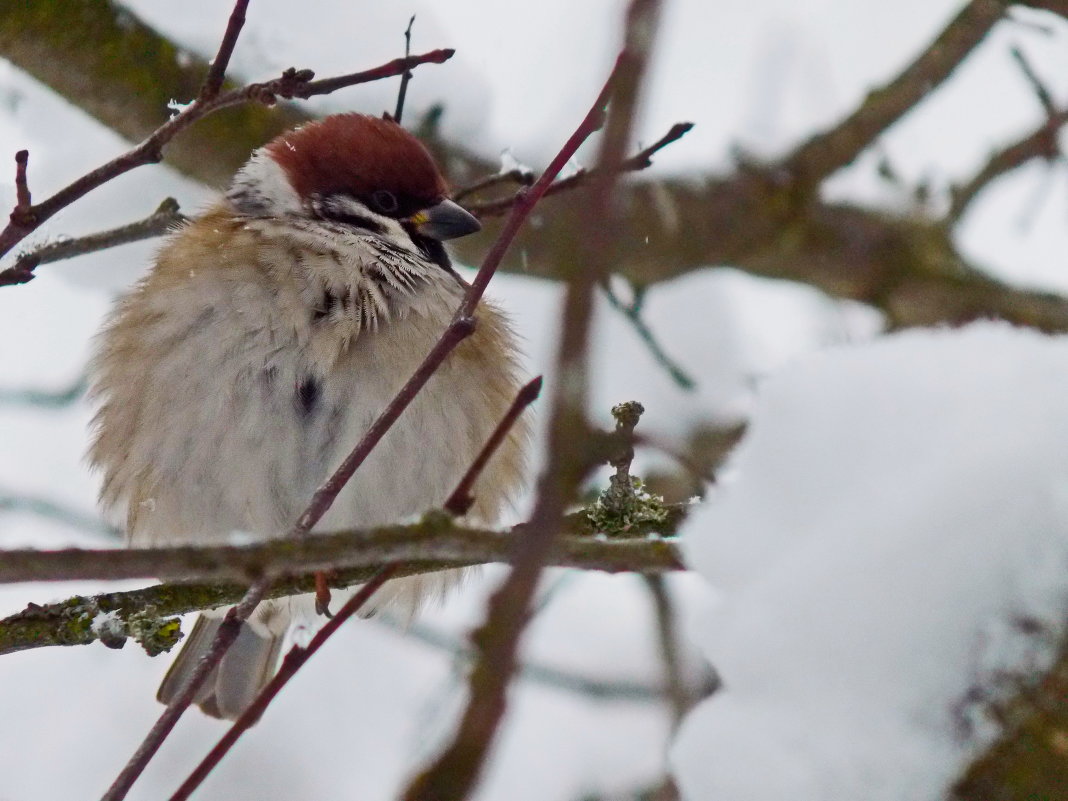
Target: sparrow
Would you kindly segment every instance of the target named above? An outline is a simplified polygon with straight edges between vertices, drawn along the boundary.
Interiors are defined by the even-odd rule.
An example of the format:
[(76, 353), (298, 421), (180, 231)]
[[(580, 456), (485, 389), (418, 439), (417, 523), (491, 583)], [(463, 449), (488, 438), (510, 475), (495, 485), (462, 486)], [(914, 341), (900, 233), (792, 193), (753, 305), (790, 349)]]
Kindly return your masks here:
[[(282, 134), (252, 154), (219, 203), (168, 236), (146, 277), (117, 303), (96, 341), (91, 368), (91, 397), (97, 406), (88, 461), (102, 476), (101, 505), (124, 526), (131, 547), (228, 543), (236, 537), (277, 538), (289, 532), (319, 485), (334, 471), (433, 346), (461, 302), (467, 283), (454, 270), (442, 241), (479, 231), (479, 221), (451, 200), (444, 177), (421, 142), (392, 120), (348, 113), (328, 117)], [(483, 300), (475, 333), (457, 347), (349, 482), (313, 532), (379, 526), (408, 518), (442, 505), (516, 395), (520, 385), (517, 338), (504, 312)], [(211, 716), (236, 719), (275, 672), (285, 632), (311, 608), (307, 598), (262, 602), (195, 700)], [(471, 516), (492, 524), (521, 489), (528, 427), (521, 420), (480, 478)], [(225, 609), (201, 614), (159, 689), (158, 699), (166, 704), (177, 694), (216, 635)], [(373, 609), (389, 604), (411, 614), (427, 599), (458, 583), (462, 570), (391, 580), (372, 599)]]

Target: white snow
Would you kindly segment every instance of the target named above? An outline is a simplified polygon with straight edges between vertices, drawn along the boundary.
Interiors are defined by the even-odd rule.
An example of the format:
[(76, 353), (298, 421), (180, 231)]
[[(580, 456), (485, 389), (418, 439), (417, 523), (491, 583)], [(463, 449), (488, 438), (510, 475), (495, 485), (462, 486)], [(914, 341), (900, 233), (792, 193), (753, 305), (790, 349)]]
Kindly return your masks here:
[[(673, 752), (678, 778), (688, 799), (827, 801), (936, 801), (996, 729), (966, 697), (972, 689), (996, 693), (998, 674), (1045, 660), (1068, 606), (1068, 339), (983, 323), (961, 331), (911, 332), (798, 360), (766, 383), (753, 411), (749, 430), (715, 499), (696, 514), (685, 531), (687, 559), (722, 592), (717, 608), (692, 627), (694, 636), (721, 673), (726, 689), (705, 702), (687, 720)], [(1020, 620), (1040, 621), (1043, 633), (1025, 637)]]

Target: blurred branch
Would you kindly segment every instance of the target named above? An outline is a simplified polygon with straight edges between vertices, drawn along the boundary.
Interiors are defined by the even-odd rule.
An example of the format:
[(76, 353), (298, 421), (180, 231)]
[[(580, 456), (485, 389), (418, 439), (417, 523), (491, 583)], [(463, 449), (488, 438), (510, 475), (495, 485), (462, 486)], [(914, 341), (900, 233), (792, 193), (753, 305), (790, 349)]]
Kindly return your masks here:
[[(0, 497), (0, 513), (26, 513), (61, 523), (80, 530), (118, 540), (121, 536), (121, 531), (96, 516), (56, 502), (51, 499), (20, 494), (2, 493)], [(6, 553), (0, 549), (0, 556)]]
[[(970, 207), (973, 201), (995, 180), (1035, 159), (1054, 160), (1061, 155), (1057, 136), (1068, 120), (1068, 108), (1053, 112), (1038, 128), (1019, 140), (994, 153), (977, 173), (963, 185), (953, 187), (951, 191), (951, 205), (947, 215), (948, 222), (957, 222)], [(1053, 330), (1064, 330), (1063, 321)]]
[(602, 289), (611, 306), (623, 315), (630, 323), (639, 337), (646, 346), (656, 363), (663, 368), (677, 385), (684, 390), (691, 391), (696, 387), (696, 383), (662, 348), (652, 331), (642, 318), (641, 312), (647, 287), (631, 286), (633, 297), (630, 303), (626, 303), (613, 292), (609, 282), (605, 280), (602, 284)]
[[(517, 668), (517, 677), (553, 689), (573, 693), (597, 702), (636, 702), (645, 703), (660, 702), (666, 697), (664, 687), (660, 684), (620, 679), (605, 679), (582, 675), (540, 663), (524, 662)], [(463, 665), (469, 665), (476, 656), (471, 644), (458, 637), (417, 622), (411, 623), (401, 622), (379, 612), (371, 620), (407, 637), (449, 654)], [(693, 697), (705, 697), (714, 690), (716, 683), (707, 679), (686, 688), (687, 693)]]
[[(469, 699), (453, 736), (440, 755), (415, 776), (402, 795), (405, 801), (459, 801), (470, 797), (479, 780), (507, 706), (507, 689), (518, 664), (517, 653), (540, 575), (561, 529), (561, 516), (588, 468), (585, 449), (591, 435), (586, 415), (588, 370), (587, 357), (594, 287), (607, 274), (616, 243), (610, 238), (616, 222), (613, 191), (629, 138), (642, 80), (657, 27), (660, 8), (659, 0), (631, 0), (626, 13), (622, 47), (614, 67), (592, 107), (552, 163), (559, 170), (593, 132), (605, 125), (598, 161), (598, 174), (593, 178), (580, 229), (578, 261), (583, 267), (572, 271), (565, 296), (555, 369), (560, 378), (552, 397), (547, 447), (548, 459), (539, 483), (529, 532), (516, 540), (511, 573), (488, 600), (484, 621), (471, 636), (479, 655), (469, 677)], [(525, 193), (521, 193), (513, 212), (521, 207)]]
[(672, 728), (676, 729), (698, 696), (693, 695), (685, 683), (679, 651), (674, 607), (663, 576), (647, 575), (644, 580), (653, 601), (658, 639), (665, 678), (665, 694), (670, 703), (672, 712)]
[(50, 390), (23, 388), (19, 389), (8, 389), (0, 388), (0, 405), (23, 405), (50, 408), (63, 408), (69, 406), (79, 400), (86, 392), (88, 383), (87, 376), (83, 374), (67, 387), (59, 390)]
[(837, 170), (850, 164), (884, 132), (946, 80), (1004, 15), (1007, 4), (1001, 0), (971, 0), (948, 24), (921, 54), (889, 83), (870, 92), (859, 107), (832, 129), (811, 138), (779, 164), (803, 192), (808, 193)]
[(951, 223), (959, 220), (982, 191), (996, 179), (1038, 157), (1050, 163), (1062, 155), (1058, 140), (1059, 132), (1068, 121), (1068, 108), (1057, 109), (1050, 92), (1020, 49), (1014, 46), (1010, 52), (1046, 114), (1046, 120), (1033, 131), (1015, 142), (992, 154), (984, 166), (966, 183), (951, 189), (951, 206), (946, 217)]

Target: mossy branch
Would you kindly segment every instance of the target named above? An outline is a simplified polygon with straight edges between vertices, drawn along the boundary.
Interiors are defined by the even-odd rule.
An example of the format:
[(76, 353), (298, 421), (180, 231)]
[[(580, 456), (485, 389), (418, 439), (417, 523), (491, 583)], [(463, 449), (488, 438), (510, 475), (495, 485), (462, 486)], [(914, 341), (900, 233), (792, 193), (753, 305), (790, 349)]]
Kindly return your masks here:
[[(412, 575), (453, 567), (508, 561), (517, 538), (523, 536), (524, 525), (506, 532), (455, 525), (447, 515), (434, 513), (411, 525), (342, 532), (298, 540), (286, 539), (244, 546), (190, 547), (120, 550), (6, 551), (0, 564), (0, 581), (91, 579), (105, 580), (157, 576), (183, 579), (182, 583), (163, 584), (133, 591), (78, 597), (47, 605), (30, 604), (25, 610), (0, 621), (0, 654), (44, 646), (88, 644), (99, 639), (111, 647), (121, 647), (129, 636), (142, 643), (150, 654), (168, 650), (181, 636), (173, 616), (237, 602), (251, 582), (262, 576), (276, 576), (269, 598), (313, 591), (316, 570), (336, 570), (331, 586), (344, 587), (366, 581), (383, 564), (399, 564), (399, 575)], [(583, 513), (566, 518), (567, 535), (559, 540), (550, 560), (554, 566), (613, 572), (657, 573), (684, 568), (674, 541), (662, 537), (673, 535), (688, 509), (687, 505), (668, 506), (668, 517), (661, 523), (632, 527), (625, 532), (596, 531)]]

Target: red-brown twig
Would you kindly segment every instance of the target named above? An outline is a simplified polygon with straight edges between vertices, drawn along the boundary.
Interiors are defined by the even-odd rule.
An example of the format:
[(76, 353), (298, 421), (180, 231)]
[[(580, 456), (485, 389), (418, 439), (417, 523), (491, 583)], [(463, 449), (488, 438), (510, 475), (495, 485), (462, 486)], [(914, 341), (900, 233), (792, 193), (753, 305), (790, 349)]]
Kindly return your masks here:
[(541, 393), (541, 375), (521, 388), (512, 403), (497, 426), (462, 478), (443, 507), (446, 512), (457, 517), (466, 515), (474, 502), (474, 497), (471, 491), (490, 458), (495, 453), (525, 409), (533, 403)]
[[(665, 135), (651, 145), (619, 163), (613, 168), (615, 172), (631, 172), (643, 170), (652, 165), (652, 156), (668, 145), (678, 140), (693, 128), (694, 123), (682, 122), (673, 125)], [(496, 216), (505, 212), (515, 203), (518, 194), (498, 200), (467, 204), (466, 208), (473, 214), (481, 218)], [(588, 183), (598, 175), (596, 170), (581, 169), (573, 174), (556, 182), (547, 189), (546, 196), (573, 189), (581, 185)], [(469, 194), (500, 182), (505, 178), (510, 178), (511, 173), (505, 173), (476, 183), (462, 191)]]
[(16, 206), (12, 213), (13, 222), (16, 216), (22, 218), (30, 213), (32, 204), (30, 191), (28, 185), (27, 170), (29, 155), (28, 150), (22, 150), (15, 153), (16, 169), (15, 185), (16, 189)]
[(198, 98), (201, 102), (207, 102), (215, 98), (221, 89), (225, 79), (225, 73), (228, 67), (236, 43), (245, 22), (245, 15), (250, 0), (236, 0), (217, 54), (203, 83)]
[[(503, 184), (523, 186), (529, 186), (534, 182), (535, 176), (533, 172), (527, 169), (518, 167), (512, 169), (487, 176), (453, 192), (453, 200), (459, 202), (469, 196)], [(550, 187), (549, 193), (555, 191)]]
[(181, 801), (189, 798), (237, 741), (242, 734), (258, 721), (267, 707), (295, 674), (338, 629), (369, 600), (372, 595), (389, 579), (395, 570), (394, 565), (383, 568), (348, 601), (339, 610), (314, 636), (306, 648), (294, 645), (284, 659), (278, 672), (253, 701), (171, 797), (171, 801)]
[(261, 582), (249, 588), (241, 602), (229, 611), (209, 650), (200, 660), (182, 691), (167, 707), (113, 783), (102, 797), (101, 801), (119, 801), (123, 799), (195, 697), (200, 687), (238, 636), (242, 624), (253, 612), (262, 599), (267, 586)]
[(538, 376), (521, 388), (513, 402), (494, 430), (478, 455), (442, 507), (453, 516), (465, 515), (476, 499), (472, 494), (472, 488), (488, 462), (504, 440), (524, 410), (534, 402), (540, 394), (543, 383), (543, 376)]
[[(439, 49), (421, 55), (397, 59), (370, 70), (314, 81), (312, 71), (290, 69), (277, 79), (263, 83), (252, 84), (220, 94), (208, 101), (197, 100), (169, 120), (141, 143), (125, 153), (84, 175), (42, 202), (29, 207), (0, 232), (0, 256), (5, 255), (30, 233), (59, 211), (105, 183), (135, 168), (162, 160), (164, 146), (179, 133), (197, 121), (219, 110), (251, 102), (272, 103), (278, 98), (304, 98), (331, 93), (342, 88), (398, 75), (421, 64), (445, 62), (455, 53), (450, 49)], [(5, 271), (0, 272), (0, 286), (11, 283)]]
[[(440, 756), (415, 778), (404, 793), (404, 801), (459, 801), (468, 797), (477, 783), (505, 711), (507, 688), (516, 668), (518, 646), (538, 580), (559, 529), (559, 518), (585, 472), (583, 452), (589, 434), (585, 416), (586, 384), (585, 364), (594, 286), (608, 266), (611, 256), (610, 231), (612, 190), (629, 136), (638, 94), (659, 14), (658, 0), (633, 0), (627, 13), (624, 46), (613, 70), (593, 107), (568, 141), (576, 147), (601, 126), (609, 96), (613, 104), (598, 163), (602, 170), (593, 186), (587, 216), (585, 257), (576, 260), (584, 266), (569, 285), (556, 364), (560, 381), (554, 394), (548, 446), (549, 461), (542, 476), (530, 529), (517, 541), (512, 570), (504, 584), (491, 596), (484, 624), (471, 636), (480, 653), (469, 680), (470, 697), (455, 736)], [(516, 205), (524, 203), (522, 191)]]

